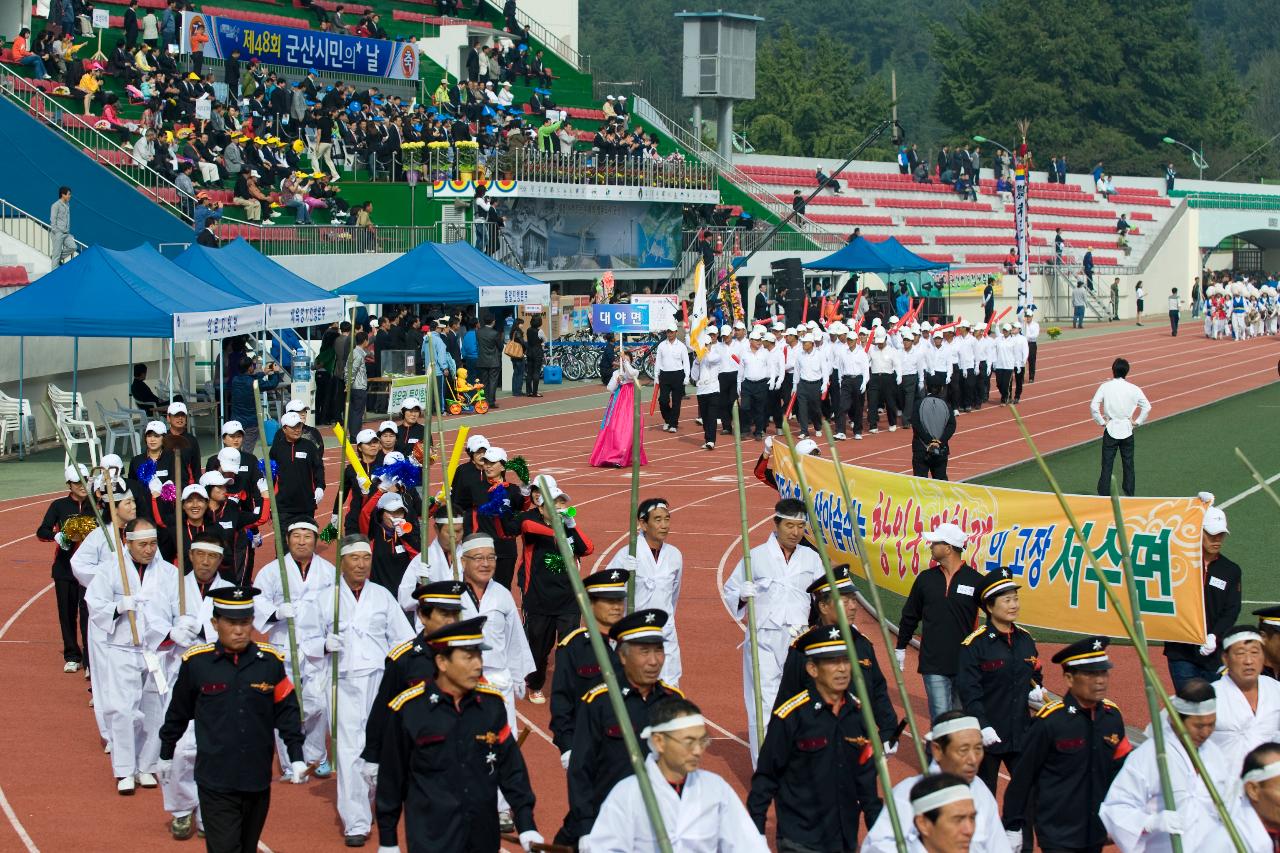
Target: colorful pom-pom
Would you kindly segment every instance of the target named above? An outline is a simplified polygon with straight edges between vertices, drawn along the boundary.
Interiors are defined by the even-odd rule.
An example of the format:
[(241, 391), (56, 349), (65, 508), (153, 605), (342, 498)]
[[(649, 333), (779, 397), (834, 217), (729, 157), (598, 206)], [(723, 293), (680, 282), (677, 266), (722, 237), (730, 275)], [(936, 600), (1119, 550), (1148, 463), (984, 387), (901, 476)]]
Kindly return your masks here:
[(177, 497), (177, 489), (175, 484), (171, 481), (165, 483), (162, 487), (160, 494), (160, 499), (170, 502), (175, 501)]
[(137, 479), (144, 484), (149, 483), (155, 476), (157, 469), (157, 463), (153, 460), (148, 458), (138, 465)]

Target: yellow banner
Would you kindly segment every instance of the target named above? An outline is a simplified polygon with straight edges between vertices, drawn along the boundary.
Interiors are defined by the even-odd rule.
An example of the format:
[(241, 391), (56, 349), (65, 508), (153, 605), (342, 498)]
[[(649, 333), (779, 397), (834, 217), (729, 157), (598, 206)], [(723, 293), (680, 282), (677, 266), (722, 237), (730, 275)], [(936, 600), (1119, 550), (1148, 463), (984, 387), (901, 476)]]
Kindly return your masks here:
[[(858, 567), (851, 517), (856, 517), (878, 585), (906, 597), (917, 574), (929, 567), (929, 547), (921, 536), (938, 523), (953, 522), (970, 536), (965, 560), (980, 572), (1006, 567), (1022, 583), (1020, 623), (1078, 633), (1124, 637), (1123, 629), (1089, 567), (1083, 548), (1088, 547), (1128, 612), (1117, 533), (1110, 499), (1093, 496), (1068, 496), (1086, 542), (1079, 542), (1053, 494), (939, 481), (844, 465), (855, 512), (848, 512), (833, 462), (817, 457), (804, 457), (802, 464), (831, 558)], [(1203, 643), (1205, 632), (1201, 560), (1201, 528), (1206, 506), (1196, 498), (1121, 498), (1140, 605), (1148, 639)], [(782, 496), (798, 497), (799, 489), (788, 450), (779, 442), (773, 449), (772, 467)]]

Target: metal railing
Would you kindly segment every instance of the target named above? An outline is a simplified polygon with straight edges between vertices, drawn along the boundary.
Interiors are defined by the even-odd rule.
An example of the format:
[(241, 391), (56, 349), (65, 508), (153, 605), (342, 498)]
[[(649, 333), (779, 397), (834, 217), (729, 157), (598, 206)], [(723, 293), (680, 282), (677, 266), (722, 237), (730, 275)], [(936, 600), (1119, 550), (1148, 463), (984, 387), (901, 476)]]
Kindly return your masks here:
[[(534, 38), (563, 61), (584, 74), (590, 74), (590, 56), (581, 53), (550, 32), (546, 27), (517, 7), (516, 18), (518, 23), (527, 28)], [(497, 0), (482, 0), (483, 4), (490, 6), (498, 13), (502, 13), (502, 3)]]
[(1224, 209), (1280, 211), (1280, 194), (1253, 194), (1210, 192), (1188, 192), (1183, 195), (1189, 207), (1200, 209)]
[[(50, 226), (47, 222), (15, 205), (0, 198), (0, 232), (47, 256), (51, 254), (50, 233)], [(77, 251), (82, 251), (88, 247), (83, 242), (76, 240)]]
[(502, 180), (556, 184), (591, 185), (611, 185), (715, 191), (718, 185), (716, 170), (708, 164), (685, 160), (646, 159), (638, 157), (605, 157), (593, 152), (556, 153), (516, 150), (498, 153), (487, 161), (490, 174)]
[(262, 226), (250, 223), (224, 222), (214, 226), (221, 239), (242, 236), (266, 255), (328, 255), (362, 253), (405, 253), (425, 242), (446, 243), (464, 241), (476, 246), (498, 260), (521, 269), (521, 262), (509, 238), (494, 223), (437, 223), (419, 226), (377, 226), (362, 228), (351, 224)]
[(85, 154), (112, 173), (141, 190), (148, 197), (185, 222), (191, 222), (191, 218), (176, 202), (182, 195), (172, 182), (146, 165), (141, 165), (134, 160), (132, 151), (121, 146), (117, 140), (93, 126), (99, 119), (78, 116), (6, 65), (0, 65), (0, 95), (21, 107), (31, 116), (48, 127), (56, 134), (84, 150)]

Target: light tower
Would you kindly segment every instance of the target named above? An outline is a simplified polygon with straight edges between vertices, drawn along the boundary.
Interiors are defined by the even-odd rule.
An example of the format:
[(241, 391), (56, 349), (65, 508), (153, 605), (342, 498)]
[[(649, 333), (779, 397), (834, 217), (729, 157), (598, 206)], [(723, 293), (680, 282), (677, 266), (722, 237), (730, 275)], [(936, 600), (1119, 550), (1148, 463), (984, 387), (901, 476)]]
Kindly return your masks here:
[(701, 135), (703, 101), (714, 101), (716, 110), (718, 154), (727, 161), (732, 160), (733, 106), (735, 100), (753, 100), (755, 96), (756, 68), (756, 27), (765, 19), (752, 15), (718, 10), (713, 12), (679, 12), (675, 17), (683, 19), (683, 41), (682, 62), (683, 76), (682, 95), (693, 100), (695, 134)]

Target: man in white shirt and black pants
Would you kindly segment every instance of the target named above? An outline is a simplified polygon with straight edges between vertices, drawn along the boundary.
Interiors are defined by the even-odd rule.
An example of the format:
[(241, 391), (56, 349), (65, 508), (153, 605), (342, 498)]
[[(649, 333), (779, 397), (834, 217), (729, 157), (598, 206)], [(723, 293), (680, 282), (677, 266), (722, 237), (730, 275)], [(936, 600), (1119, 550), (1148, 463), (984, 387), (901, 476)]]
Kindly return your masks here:
[(655, 353), (655, 368), (658, 372), (659, 394), (659, 403), (664, 423), (664, 431), (673, 433), (677, 431), (685, 385), (689, 383), (688, 349), (685, 344), (677, 339), (678, 326), (673, 320), (666, 328), (666, 339), (658, 344)]
[(742, 353), (738, 373), (738, 391), (743, 409), (751, 425), (751, 438), (762, 441), (768, 424), (769, 410), (769, 393), (776, 379), (774, 356), (762, 346), (766, 333), (762, 327), (757, 326), (749, 335), (749, 348)]
[(1027, 306), (1023, 313), (1023, 332), (1027, 345), (1028, 350), (1026, 367), (1027, 381), (1032, 384), (1035, 380), (1036, 362), (1038, 342), (1040, 331), (1040, 325), (1035, 319), (1035, 306)]
[(1134, 448), (1133, 429), (1146, 421), (1152, 406), (1140, 388), (1126, 381), (1130, 366), (1126, 359), (1118, 358), (1112, 364), (1113, 379), (1103, 383), (1095, 393), (1090, 404), (1092, 416), (1096, 423), (1104, 427), (1101, 470), (1098, 486), (1098, 495), (1107, 496), (1111, 493), (1111, 477), (1116, 451), (1120, 452), (1123, 466), (1122, 491), (1127, 497), (1135, 494)]

